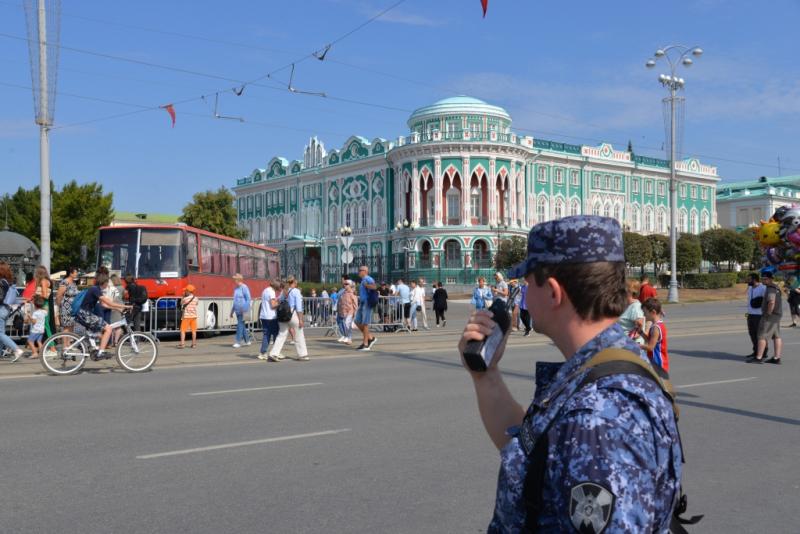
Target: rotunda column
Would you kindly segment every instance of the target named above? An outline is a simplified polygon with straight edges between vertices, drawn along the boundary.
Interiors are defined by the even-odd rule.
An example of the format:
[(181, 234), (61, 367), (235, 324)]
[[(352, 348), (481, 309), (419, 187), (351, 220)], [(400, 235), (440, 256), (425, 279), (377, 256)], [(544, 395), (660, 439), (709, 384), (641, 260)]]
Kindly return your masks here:
[(489, 220), (488, 223), (494, 225), (498, 219), (496, 180), (496, 158), (492, 156), (489, 160), (489, 173), (487, 177), (487, 193), (489, 205), (488, 216)]
[(434, 227), (443, 227), (442, 218), (443, 213), (442, 210), (442, 189), (443, 187), (441, 169), (441, 158), (437, 156), (434, 160)]
[(525, 221), (526, 217), (525, 200), (525, 167), (524, 161), (517, 174), (517, 218), (518, 224), (520, 223), (524, 226), (526, 225)]
[(412, 222), (419, 226), (420, 218), (420, 198), (421, 194), (419, 184), (419, 177), (417, 160), (412, 163), (412, 204), (411, 208)]
[[(395, 221), (390, 222), (389, 226), (393, 228), (397, 221), (402, 221), (405, 213), (404, 205), (405, 193), (405, 185), (402, 174), (402, 170), (400, 166), (395, 167), (394, 179), (395, 183), (394, 194), (394, 204), (395, 208), (394, 213)], [(344, 213), (341, 218), (344, 220)]]
[(464, 156), (462, 160), (461, 191), (461, 223), (465, 226), (471, 226), (469, 199), (469, 185), (471, 177), (470, 166), (470, 156)]
[(510, 208), (510, 225), (514, 227), (518, 227), (517, 220), (517, 181), (516, 164), (512, 159), (511, 164), (511, 168), (509, 175), (508, 192)]

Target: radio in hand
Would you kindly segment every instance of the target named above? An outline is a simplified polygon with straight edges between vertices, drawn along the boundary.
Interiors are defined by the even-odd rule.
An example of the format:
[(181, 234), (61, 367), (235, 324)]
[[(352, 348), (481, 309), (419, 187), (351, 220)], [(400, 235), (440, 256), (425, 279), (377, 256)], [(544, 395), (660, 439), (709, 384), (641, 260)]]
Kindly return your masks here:
[(506, 301), (496, 297), (488, 309), (492, 314), (492, 318), (496, 324), (491, 333), (483, 341), (473, 340), (467, 342), (463, 355), (465, 361), (470, 370), (478, 372), (485, 372), (490, 365), (497, 350), (511, 325), (511, 312), (514, 306), (514, 301), (520, 290), (517, 286), (509, 289), (509, 294)]

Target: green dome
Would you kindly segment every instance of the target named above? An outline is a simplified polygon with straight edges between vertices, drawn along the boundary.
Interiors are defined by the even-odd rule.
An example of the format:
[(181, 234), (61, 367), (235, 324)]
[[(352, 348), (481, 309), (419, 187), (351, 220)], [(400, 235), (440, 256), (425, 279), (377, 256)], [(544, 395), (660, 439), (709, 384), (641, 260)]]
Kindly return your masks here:
[(411, 128), (420, 121), (431, 117), (445, 115), (489, 115), (503, 119), (511, 123), (511, 116), (502, 108), (485, 102), (479, 99), (463, 95), (454, 97), (446, 98), (435, 103), (418, 109), (413, 112), (408, 121), (408, 126)]

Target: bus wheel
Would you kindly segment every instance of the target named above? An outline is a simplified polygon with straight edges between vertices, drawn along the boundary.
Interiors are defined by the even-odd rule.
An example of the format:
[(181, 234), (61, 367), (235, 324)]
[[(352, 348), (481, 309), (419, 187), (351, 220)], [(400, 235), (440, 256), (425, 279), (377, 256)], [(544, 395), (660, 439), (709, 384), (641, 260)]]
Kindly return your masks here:
[(217, 312), (216, 305), (212, 304), (206, 311), (205, 322), (205, 330), (215, 330), (217, 326), (217, 322), (216, 318), (217, 316)]

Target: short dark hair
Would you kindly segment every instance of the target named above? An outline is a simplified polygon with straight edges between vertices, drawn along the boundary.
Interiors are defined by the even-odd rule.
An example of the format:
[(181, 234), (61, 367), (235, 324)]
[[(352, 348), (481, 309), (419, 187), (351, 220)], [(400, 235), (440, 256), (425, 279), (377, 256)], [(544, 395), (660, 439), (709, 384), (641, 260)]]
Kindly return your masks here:
[(33, 298), (33, 303), (36, 308), (40, 308), (40, 309), (45, 307), (45, 299), (40, 295), (35, 295)]
[(760, 277), (758, 273), (754, 272), (752, 272), (749, 274), (749, 278), (750, 278), (754, 281), (760, 281)]
[(541, 288), (548, 278), (553, 278), (562, 286), (579, 316), (585, 320), (598, 320), (608, 318), (615, 318), (621, 315), (627, 306), (627, 299), (625, 271), (625, 262), (595, 262), (593, 263), (563, 264), (539, 264), (532, 270), (536, 284)]
[(107, 272), (102, 272), (98, 270), (100, 272), (97, 272), (95, 279), (95, 285), (100, 286), (108, 282), (109, 278), (109, 276)]
[(659, 300), (654, 297), (646, 299), (642, 305), (642, 308), (649, 311), (652, 311), (660, 315), (662, 312), (662, 306)]

